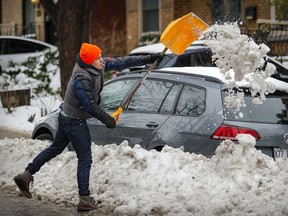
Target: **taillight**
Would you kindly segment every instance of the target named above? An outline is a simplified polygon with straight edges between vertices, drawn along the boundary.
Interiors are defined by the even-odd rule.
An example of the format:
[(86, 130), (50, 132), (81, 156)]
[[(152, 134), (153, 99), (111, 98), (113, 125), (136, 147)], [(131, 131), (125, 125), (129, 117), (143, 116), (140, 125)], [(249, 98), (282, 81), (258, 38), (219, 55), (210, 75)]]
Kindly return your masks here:
[(229, 139), (232, 140), (237, 140), (236, 137), (239, 134), (249, 134), (253, 136), (256, 140), (256, 141), (260, 139), (260, 136), (257, 131), (256, 131), (252, 129), (242, 127), (238, 127), (229, 125), (221, 125), (214, 133), (211, 137), (212, 139), (221, 140)]

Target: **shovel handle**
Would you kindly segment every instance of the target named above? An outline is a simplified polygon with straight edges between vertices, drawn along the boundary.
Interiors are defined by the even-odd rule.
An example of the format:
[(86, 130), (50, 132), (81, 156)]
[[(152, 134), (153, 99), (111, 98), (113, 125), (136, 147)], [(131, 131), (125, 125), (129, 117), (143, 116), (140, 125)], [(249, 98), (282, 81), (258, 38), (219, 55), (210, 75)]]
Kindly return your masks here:
[(110, 115), (114, 118), (115, 116), (116, 118), (115, 117), (116, 124), (119, 120), (120, 114), (122, 113), (123, 109), (122, 107), (119, 107), (115, 112)]

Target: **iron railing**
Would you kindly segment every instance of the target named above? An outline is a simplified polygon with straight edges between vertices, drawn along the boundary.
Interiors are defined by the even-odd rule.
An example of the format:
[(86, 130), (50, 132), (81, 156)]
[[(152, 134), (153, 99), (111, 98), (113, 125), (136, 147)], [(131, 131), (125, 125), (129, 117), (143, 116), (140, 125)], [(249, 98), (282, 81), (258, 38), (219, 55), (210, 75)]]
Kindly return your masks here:
[(254, 41), (258, 43), (265, 43), (270, 49), (269, 55), (277, 57), (277, 60), (283, 63), (285, 56), (287, 60), (288, 52), (288, 21), (277, 21), (260, 19), (257, 21), (258, 25), (258, 29), (255, 31), (251, 31), (243, 30), (246, 34), (253, 38)]
[(42, 25), (41, 24), (31, 23), (25, 26), (17, 25), (15, 22), (8, 24), (0, 24), (0, 35), (7, 35), (20, 36), (24, 36), (37, 39), (37, 34), (39, 34), (39, 29), (40, 29)]

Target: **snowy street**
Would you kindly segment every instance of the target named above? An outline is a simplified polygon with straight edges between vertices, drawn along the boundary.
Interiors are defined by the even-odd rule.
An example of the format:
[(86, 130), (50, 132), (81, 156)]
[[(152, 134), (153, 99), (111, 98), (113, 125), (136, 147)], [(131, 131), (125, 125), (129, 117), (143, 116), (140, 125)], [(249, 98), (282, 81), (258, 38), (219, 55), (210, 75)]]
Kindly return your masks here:
[[(0, 186), (0, 208), (1, 216), (22, 216), (26, 215), (33, 216), (55, 216), (78, 215), (74, 208), (68, 208), (60, 207), (53, 203), (47, 201), (33, 200), (33, 202), (29, 199), (24, 198), (23, 196), (19, 196), (19, 192), (16, 192), (15, 187), (2, 189)], [(9, 130), (0, 127), (0, 139), (9, 138), (18, 138), (22, 137), (29, 138), (30, 134), (26, 133), (22, 133)]]
[(14, 188), (12, 193), (12, 190), (0, 190), (0, 208), (1, 216), (23, 216), (27, 215), (32, 216), (64, 216), (71, 215), (69, 216), (77, 215), (77, 213), (74, 208), (68, 208), (60, 207), (56, 205), (53, 203), (46, 201), (33, 200), (33, 202), (30, 200), (17, 195), (14, 190)]

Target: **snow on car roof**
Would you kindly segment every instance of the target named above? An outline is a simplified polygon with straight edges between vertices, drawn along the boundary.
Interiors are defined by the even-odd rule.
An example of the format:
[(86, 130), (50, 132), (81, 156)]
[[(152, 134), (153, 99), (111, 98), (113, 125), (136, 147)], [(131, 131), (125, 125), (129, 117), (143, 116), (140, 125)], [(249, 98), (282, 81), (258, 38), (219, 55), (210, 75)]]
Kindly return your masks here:
[[(141, 54), (148, 54), (161, 53), (165, 47), (162, 43), (154, 43), (156, 44), (147, 45), (139, 47), (138, 47), (134, 49), (130, 52), (130, 55)], [(204, 45), (203, 41), (199, 40), (192, 42), (192, 46), (188, 47), (187, 50), (192, 49), (196, 48), (195, 47), (199, 48), (204, 46)], [(168, 49), (165, 54), (172, 54), (173, 52), (169, 49)], [(200, 46), (195, 46), (198, 45)]]
[[(164, 45), (160, 43), (155, 43), (157, 44), (154, 44), (138, 47), (134, 49), (130, 52), (130, 56), (132, 54), (151, 54), (158, 53), (162, 52), (162, 51), (165, 47)], [(170, 54), (172, 53), (170, 49), (166, 51), (166, 54)]]
[[(218, 79), (227, 84), (229, 83), (229, 81), (225, 79), (223, 75), (220, 71), (218, 67), (173, 67), (169, 68), (164, 68), (157, 70), (160, 71), (168, 71), (173, 72), (186, 73), (192, 75), (204, 77), (210, 77)], [(284, 91), (288, 93), (288, 83), (276, 79), (271, 77), (269, 77), (265, 80), (274, 84), (277, 90)], [(239, 83), (238, 82), (238, 86), (245, 87), (249, 87), (249, 83), (244, 81), (243, 81)], [(230, 72), (233, 78), (234, 71), (230, 69), (229, 74)]]

